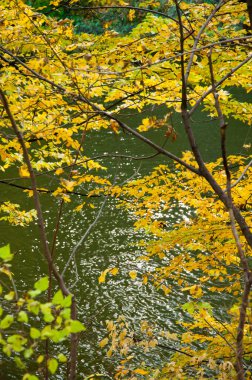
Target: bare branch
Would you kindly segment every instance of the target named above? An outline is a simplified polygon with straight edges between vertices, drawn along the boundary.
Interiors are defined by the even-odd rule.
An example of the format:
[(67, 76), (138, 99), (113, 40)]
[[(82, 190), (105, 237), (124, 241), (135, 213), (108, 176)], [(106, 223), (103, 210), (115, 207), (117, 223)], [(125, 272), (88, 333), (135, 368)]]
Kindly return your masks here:
[(79, 241), (77, 243), (69, 256), (69, 257), (61, 274), (63, 278), (65, 274), (65, 273), (68, 268), (71, 261), (75, 256), (77, 252), (77, 251), (86, 239), (87, 237), (90, 233), (93, 228), (97, 223), (101, 215), (106, 203), (108, 197), (106, 196), (94, 220), (88, 227), (86, 231)]
[(230, 187), (233, 188), (243, 179), (246, 173), (252, 164), (252, 159), (245, 168), (239, 178), (232, 184), (231, 185)]

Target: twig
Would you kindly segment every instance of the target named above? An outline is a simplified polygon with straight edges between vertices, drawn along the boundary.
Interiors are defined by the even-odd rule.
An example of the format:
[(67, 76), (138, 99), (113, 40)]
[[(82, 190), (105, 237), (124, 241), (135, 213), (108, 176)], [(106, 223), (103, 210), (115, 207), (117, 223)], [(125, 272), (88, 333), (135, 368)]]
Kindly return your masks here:
[(232, 184), (231, 185), (230, 187), (231, 189), (235, 187), (244, 177), (247, 171), (250, 167), (252, 164), (252, 159), (245, 168), (239, 178)]
[(93, 228), (97, 223), (102, 213), (103, 209), (105, 206), (107, 200), (107, 196), (106, 196), (94, 220), (89, 226), (84, 234), (75, 246), (71, 253), (65, 266), (61, 274), (63, 278), (73, 257), (75, 257), (76, 253), (79, 248), (83, 243)]
[(235, 349), (231, 343), (227, 340), (225, 336), (216, 329), (210, 322), (205, 319), (204, 319), (205, 321), (215, 333), (223, 339), (227, 344), (230, 348), (231, 350), (235, 352)]

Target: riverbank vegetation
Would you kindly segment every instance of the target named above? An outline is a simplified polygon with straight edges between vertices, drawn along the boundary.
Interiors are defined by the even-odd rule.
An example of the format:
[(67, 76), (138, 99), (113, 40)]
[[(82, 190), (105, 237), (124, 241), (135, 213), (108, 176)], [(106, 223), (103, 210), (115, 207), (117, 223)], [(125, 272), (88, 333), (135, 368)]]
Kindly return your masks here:
[[(13, 362), (18, 368), (20, 379), (28, 380), (59, 378), (72, 380), (80, 378), (81, 359), (77, 349), (85, 330), (80, 311), (82, 306), (75, 295), (76, 286), (80, 286), (76, 257), (87, 234), (94, 229), (107, 199), (116, 199), (119, 211), (124, 208), (134, 221), (135, 230), (141, 231), (142, 239), (137, 242), (139, 263), (146, 262), (145, 271), (129, 271), (128, 276), (134, 281), (163, 293), (167, 300), (174, 291), (183, 295), (185, 302), (177, 304), (179, 332), (174, 333), (174, 327), (170, 325), (160, 330), (146, 320), (142, 321), (138, 332), (133, 331), (125, 316), (105, 321), (107, 332), (97, 346), (97, 350), (104, 350), (115, 366), (109, 373), (85, 374), (86, 378), (145, 379), (251, 379), (251, 343), (252, 313), (250, 296), (252, 283), (251, 180), (251, 147), (247, 140), (242, 155), (229, 155), (229, 121), (233, 119), (251, 128), (252, 104), (248, 101), (252, 89), (251, 20), (251, 4), (232, 0), (215, 3), (161, 2), (143, 1), (129, 3), (115, 2), (49, 1), (50, 13), (32, 8), (21, 0), (3, 0), (0, 5), (1, 119), (0, 153), (1, 185), (25, 192), (26, 198), (22, 205), (7, 196), (0, 203), (1, 221), (28, 229), (30, 224), (37, 224), (42, 248), (36, 257), (43, 276), (21, 294), (9, 265), (13, 257), (8, 245), (0, 249), (2, 306), (0, 320), (2, 361)], [(65, 253), (63, 264), (57, 253), (63, 208), (77, 198), (79, 203), (72, 210), (76, 215), (97, 207), (96, 219), (71, 250)], [(137, 170), (133, 177), (119, 183), (116, 175), (109, 174), (108, 158), (129, 162), (149, 161), (156, 156), (163, 158), (163, 162), (142, 176)], [(212, 142), (212, 135), (219, 129), (218, 148), (220, 158), (214, 162), (207, 162), (195, 131), (195, 114), (199, 108), (204, 110), (207, 121), (200, 126), (200, 132), (210, 149), (216, 149)], [(69, 14), (85, 21), (86, 15), (98, 11), (104, 15), (103, 31), (84, 33), (70, 19), (50, 17)], [(148, 155), (133, 155), (120, 152), (120, 137), (132, 136), (142, 145), (148, 146)], [(118, 147), (115, 152), (93, 153), (91, 139), (103, 139), (108, 134), (118, 139)], [(43, 198), (50, 195), (58, 205), (53, 231), (48, 231)], [(174, 124), (174, 118), (179, 118), (182, 132), (187, 138), (188, 150), (177, 155), (172, 152), (172, 141), (179, 143), (180, 136)], [(111, 9), (126, 17), (129, 26), (120, 34), (110, 27), (115, 20), (109, 20)], [(148, 353), (158, 348), (166, 350), (166, 359), (154, 366), (141, 358), (141, 350), (148, 359)], [(120, 276), (120, 265), (104, 269), (97, 279), (101, 287), (108, 280)], [(133, 126), (124, 119), (125, 111), (142, 115), (141, 122)], [(165, 114), (158, 118), (153, 112), (159, 107), (165, 108)], [(240, 101), (239, 91), (246, 95), (246, 101)], [(67, 271), (76, 279), (73, 283), (66, 275)], [(100, 206), (94, 205), (94, 199), (100, 199)], [(229, 298), (226, 304), (220, 301)], [(34, 206), (29, 207), (32, 198)]]

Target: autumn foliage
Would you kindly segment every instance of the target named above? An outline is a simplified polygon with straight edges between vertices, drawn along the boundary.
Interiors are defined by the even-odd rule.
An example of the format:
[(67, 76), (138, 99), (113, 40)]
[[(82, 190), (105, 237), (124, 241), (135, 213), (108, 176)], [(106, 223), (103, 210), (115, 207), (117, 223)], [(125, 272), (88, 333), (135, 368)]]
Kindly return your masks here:
[[(69, 203), (77, 194), (85, 195), (73, 212), (78, 212), (92, 206), (92, 197), (118, 198), (118, 205), (134, 215), (135, 228), (144, 231), (146, 238), (138, 242), (141, 252), (139, 260), (156, 262), (155, 270), (143, 273), (129, 272), (132, 281), (138, 279), (168, 296), (175, 290), (187, 298), (187, 302), (179, 304), (181, 318), (179, 335), (170, 330), (155, 332), (146, 320), (141, 325), (142, 338), (137, 340), (123, 315), (116, 321), (107, 321), (107, 334), (96, 349), (107, 349), (109, 357), (116, 356), (118, 365), (113, 376), (117, 379), (147, 378), (152, 379), (251, 379), (251, 326), (252, 320), (250, 295), (252, 282), (251, 253), (252, 242), (251, 223), (251, 156), (227, 156), (228, 121), (231, 117), (251, 127), (252, 105), (248, 102), (241, 102), (229, 88), (236, 88), (248, 95), (252, 89), (251, 36), (243, 27), (250, 24), (246, 4), (235, 0), (207, 3), (167, 2), (164, 12), (158, 11), (158, 2), (140, 2), (137, 7), (121, 2), (94, 2), (93, 7), (106, 12), (106, 6), (122, 8), (131, 22), (139, 10), (145, 15), (141, 22), (124, 36), (106, 27), (103, 35), (75, 33), (73, 22), (67, 19), (57, 20), (28, 6), (21, 0), (2, 0), (0, 6), (1, 117), (0, 154), (1, 186), (13, 185), (12, 173), (16, 173), (16, 187), (34, 199), (33, 210), (9, 200), (0, 203), (1, 220), (14, 225), (26, 226), (30, 223), (38, 223), (43, 256), (49, 270), (21, 302), (13, 289), (3, 299), (15, 302), (16, 323), (28, 323), (29, 314), (42, 314), (48, 329), (30, 326), (17, 337), (9, 328), (14, 320), (3, 307), (0, 323), (2, 351), (22, 369), (22, 380), (46, 379), (57, 371), (59, 364), (68, 361), (64, 378), (76, 379), (78, 333), (85, 329), (77, 319), (76, 301), (57, 265), (56, 244), (59, 222), (49, 245), (43, 213), (43, 193), (50, 193), (59, 203), (59, 220), (64, 203)], [(164, 164), (157, 166), (148, 175), (117, 185), (105, 173), (107, 154), (87, 155), (86, 136), (94, 131), (102, 133), (129, 134), (149, 146), (150, 153), (164, 156)], [(211, 164), (205, 162), (195, 137), (192, 120), (195, 112), (200, 106), (207, 112), (209, 120), (219, 121), (221, 158)], [(155, 349), (163, 338), (169, 347), (176, 347), (158, 369), (137, 363), (137, 351)], [(180, 117), (191, 150), (176, 156), (166, 148), (165, 141), (179, 139), (171, 119), (174, 114)], [(70, 338), (69, 359), (60, 354), (56, 359), (50, 356), (50, 344), (45, 348), (41, 341), (58, 343)], [(132, 128), (120, 118), (125, 109), (140, 113), (147, 110), (139, 124)], [(66, 6), (84, 17), (86, 8), (78, 1), (63, 2), (55, 0), (50, 2), (54, 8)], [(13, 277), (6, 262), (11, 254), (8, 247), (0, 252), (2, 276), (6, 276), (13, 288)], [(217, 294), (232, 297), (232, 307), (223, 309), (221, 321), (214, 301)], [(108, 275), (120, 276), (120, 268), (105, 268), (98, 280), (102, 285)], [(161, 105), (167, 108), (166, 116), (159, 119), (151, 114), (151, 110)], [(160, 145), (145, 136), (153, 128), (160, 132)], [(54, 178), (55, 188), (45, 186), (44, 176), (49, 173)], [(38, 363), (33, 375), (24, 362), (30, 358)], [(45, 291), (49, 293), (47, 301), (37, 301), (36, 297)], [(211, 135), (211, 127), (202, 126), (206, 141)], [(41, 350), (38, 354), (31, 346), (33, 339)], [(186, 281), (184, 273), (192, 273), (193, 282)], [(180, 217), (172, 218), (174, 210)], [(37, 310), (30, 306), (34, 300)], [(83, 194), (84, 185), (88, 191)]]

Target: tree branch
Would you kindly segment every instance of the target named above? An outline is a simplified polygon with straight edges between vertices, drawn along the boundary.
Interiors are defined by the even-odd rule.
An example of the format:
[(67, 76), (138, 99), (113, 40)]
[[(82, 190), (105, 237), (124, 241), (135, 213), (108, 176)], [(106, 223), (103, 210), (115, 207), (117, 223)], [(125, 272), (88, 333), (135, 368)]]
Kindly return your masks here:
[[(182, 101), (181, 110), (183, 123), (185, 130), (187, 134), (190, 145), (197, 163), (199, 167), (199, 174), (203, 176), (207, 181), (210, 185), (216, 194), (229, 210), (229, 197), (221, 188), (207, 168), (202, 158), (194, 137), (192, 129), (190, 123), (190, 118), (192, 111), (196, 109), (196, 104), (190, 112), (188, 112), (187, 107), (187, 88), (185, 78), (184, 61), (185, 60), (181, 59), (181, 66), (182, 88)], [(237, 207), (233, 206), (233, 211), (235, 219), (239, 225), (242, 232), (250, 247), (252, 247), (252, 233), (249, 228), (245, 220)], [(181, 19), (179, 6), (177, 0), (175, 0), (175, 3), (180, 24), (180, 48), (181, 56), (183, 56), (184, 40), (182, 24), (182, 19)], [(216, 84), (214, 85), (216, 86), (221, 84), (237, 70), (252, 58), (252, 54), (243, 61), (233, 69)], [(196, 103), (198, 107), (204, 97), (204, 95)], [(206, 92), (206, 96), (213, 91), (213, 87), (211, 86), (210, 90)]]
[(87, 237), (90, 233), (93, 228), (97, 223), (100, 217), (105, 206), (107, 200), (107, 196), (106, 196), (94, 220), (88, 227), (86, 231), (79, 241), (77, 243), (73, 249), (61, 274), (63, 278), (65, 274), (65, 273), (68, 268), (71, 261), (75, 256), (79, 247), (81, 246)]
[(239, 178), (232, 184), (231, 185), (230, 187), (233, 188), (243, 179), (246, 173), (252, 164), (252, 159), (245, 168)]
[(236, 345), (236, 362), (235, 366), (238, 380), (245, 380), (245, 374), (243, 362), (243, 356), (244, 348), (243, 341), (245, 324), (249, 299), (249, 295), (252, 283), (252, 274), (249, 267), (248, 261), (243, 250), (235, 224), (235, 221), (233, 209), (234, 205), (233, 204), (231, 190), (231, 174), (228, 165), (226, 149), (226, 134), (227, 124), (224, 117), (219, 100), (219, 96), (217, 92), (215, 83), (212, 59), (211, 56), (212, 52), (210, 50), (209, 58), (209, 66), (216, 111), (217, 111), (220, 124), (221, 138), (221, 148), (224, 168), (226, 176), (228, 203), (228, 209), (231, 225), (232, 233), (234, 237), (236, 244), (238, 255), (240, 259), (242, 268), (244, 272), (244, 286), (241, 306), (240, 307), (239, 321), (237, 330)]

